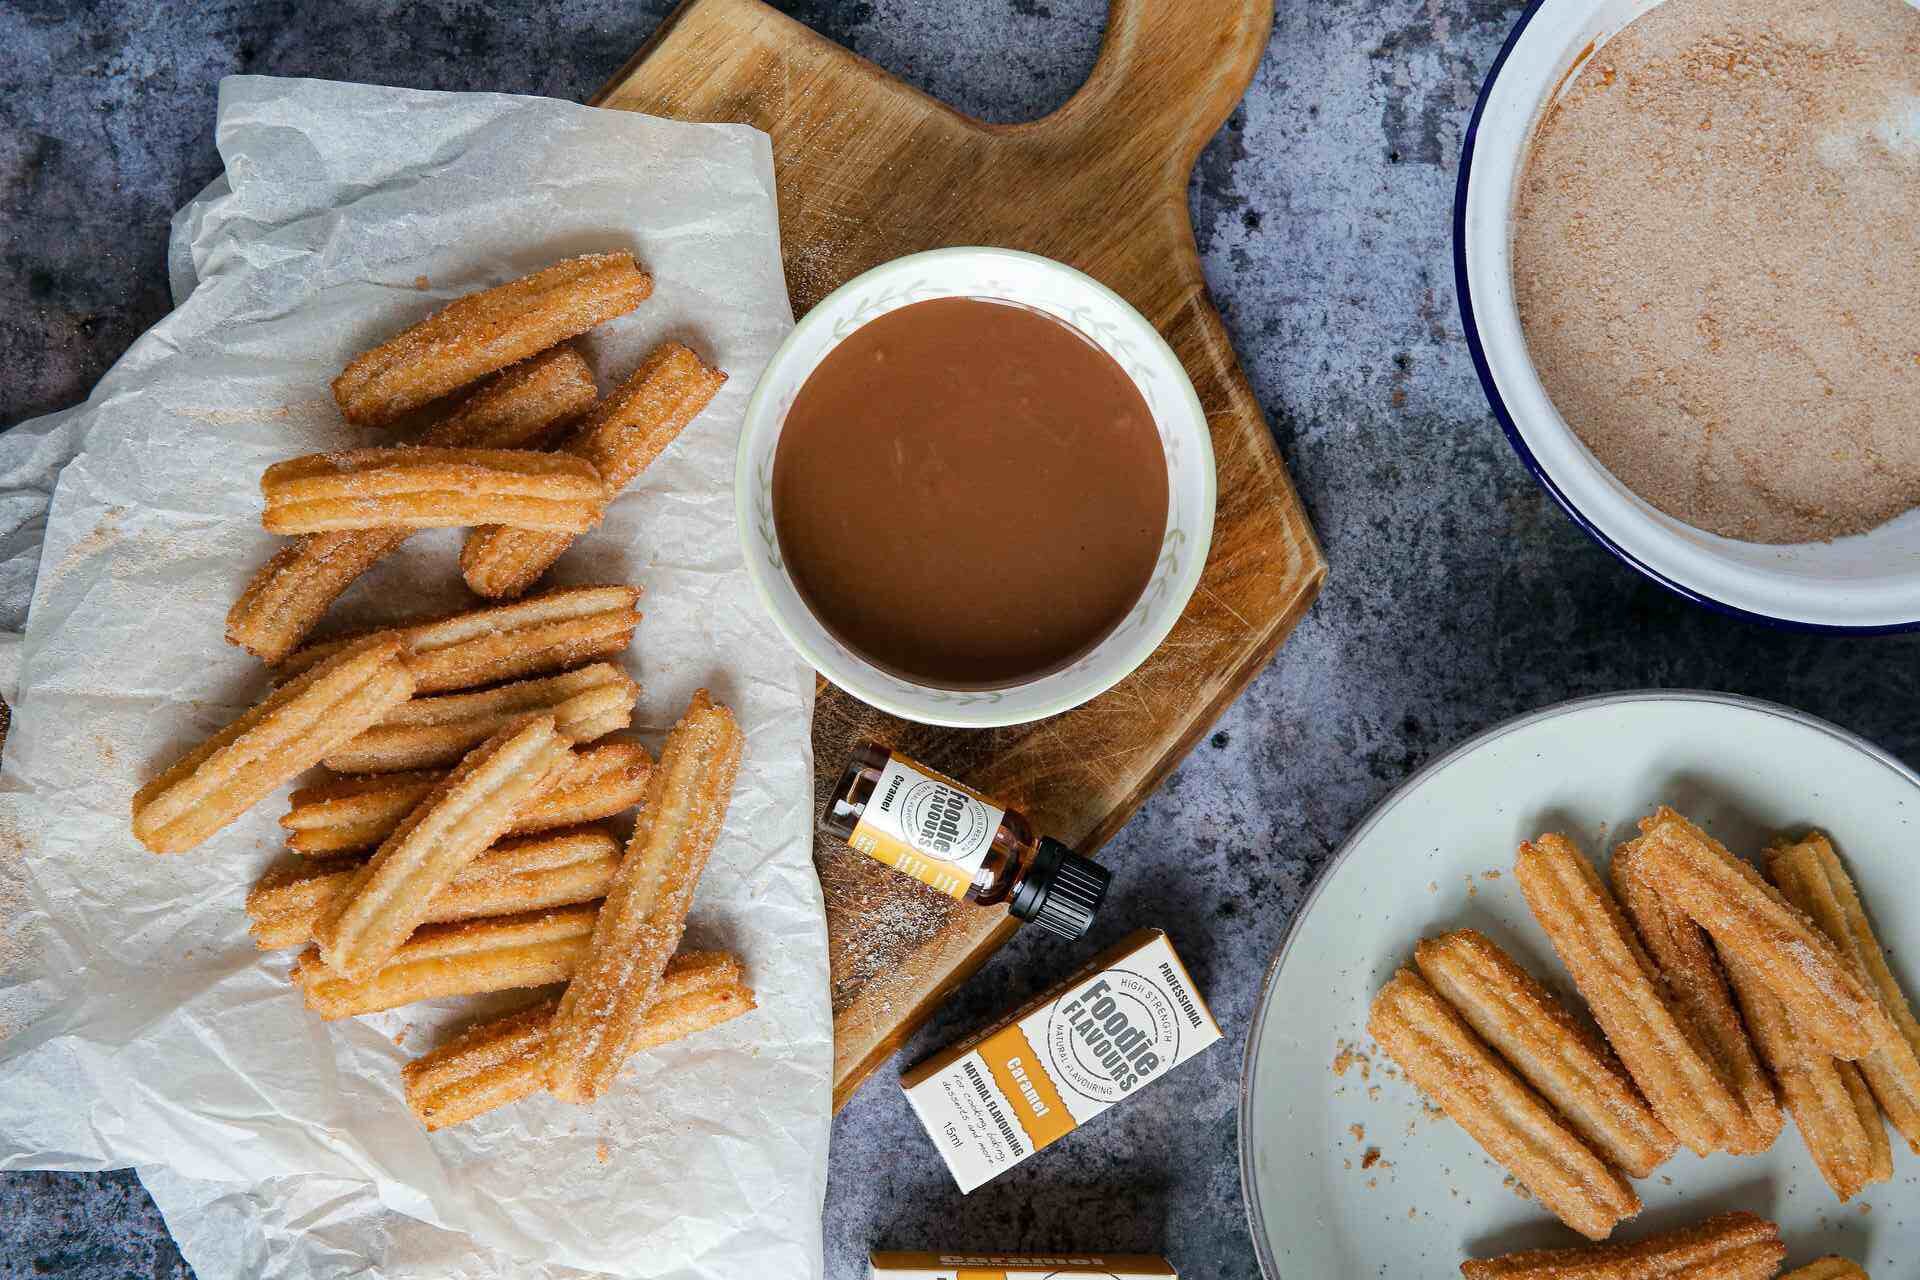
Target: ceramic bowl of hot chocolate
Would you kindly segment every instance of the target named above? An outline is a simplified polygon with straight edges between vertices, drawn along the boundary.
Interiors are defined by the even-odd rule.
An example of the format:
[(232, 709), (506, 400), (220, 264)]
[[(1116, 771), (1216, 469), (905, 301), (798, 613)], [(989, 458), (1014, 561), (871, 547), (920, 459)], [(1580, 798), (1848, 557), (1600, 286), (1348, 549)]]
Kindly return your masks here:
[(1195, 590), (1210, 547), (1216, 497), (1215, 463), (1205, 414), (1180, 361), (1155, 328), (1118, 294), (1081, 272), (1041, 256), (998, 248), (964, 247), (922, 252), (875, 267), (829, 295), (804, 316), (765, 368), (747, 410), (736, 461), (735, 517), (749, 572), (764, 606), (800, 655), (828, 680), (873, 707), (919, 723), (983, 728), (1029, 722), (1084, 704), (1132, 674), (1165, 639)]
[[(1709, 533), (1647, 502), (1604, 465), (1557, 408), (1530, 353), (1514, 279), (1516, 211), (1535, 133), (1551, 108), (1564, 102), (1584, 68), (1602, 66), (1608, 42), (1634, 21), (1660, 7), (1660, 0), (1539, 0), (1528, 7), (1490, 70), (1466, 133), (1456, 192), (1454, 235), (1456, 282), (1464, 329), (1487, 399), (1516, 451), (1552, 497), (1597, 541), (1641, 573), (1688, 599), (1726, 613), (1791, 628), (1860, 633), (1920, 628), (1920, 511), (1910, 510), (1864, 532), (1822, 541), (1765, 543)], [(1900, 121), (1892, 120), (1887, 136), (1901, 143)], [(1903, 143), (1913, 146), (1911, 120)], [(1909, 427), (1920, 428), (1919, 409)]]

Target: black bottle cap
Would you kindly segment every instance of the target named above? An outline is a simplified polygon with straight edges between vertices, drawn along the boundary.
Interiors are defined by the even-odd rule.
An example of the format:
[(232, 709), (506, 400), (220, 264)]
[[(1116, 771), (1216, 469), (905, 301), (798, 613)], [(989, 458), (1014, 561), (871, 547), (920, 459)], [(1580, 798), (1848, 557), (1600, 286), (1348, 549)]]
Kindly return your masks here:
[(1091, 860), (1078, 855), (1059, 842), (1042, 837), (1033, 862), (1013, 895), (1008, 907), (1014, 918), (1035, 923), (1049, 931), (1069, 939), (1079, 939), (1089, 930), (1110, 881), (1110, 872)]

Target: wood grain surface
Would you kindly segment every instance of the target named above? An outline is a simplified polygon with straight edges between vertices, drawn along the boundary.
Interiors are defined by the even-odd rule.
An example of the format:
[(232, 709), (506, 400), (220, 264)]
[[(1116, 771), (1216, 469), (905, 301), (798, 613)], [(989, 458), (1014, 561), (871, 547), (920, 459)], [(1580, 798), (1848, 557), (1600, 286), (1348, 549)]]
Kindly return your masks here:
[[(1206, 290), (1188, 216), (1187, 189), (1193, 162), (1247, 87), (1273, 22), (1272, 0), (1113, 0), (1099, 59), (1085, 86), (1057, 112), (1035, 122), (1008, 126), (980, 123), (919, 92), (755, 0), (688, 0), (593, 100), (598, 105), (696, 121), (752, 123), (772, 136), (787, 279), (796, 315), (860, 272), (906, 253), (949, 245), (994, 245), (1036, 252), (1076, 266), (1115, 289), (1157, 326), (1183, 361), (1209, 417), (1220, 482), (1212, 549), (1196, 594), (1169, 637), (1135, 674), (1084, 707), (1038, 723), (984, 732), (929, 728), (887, 717), (822, 682), (813, 731), (817, 800), (823, 800), (855, 740), (874, 736), (1027, 812), (1041, 829), (1090, 853), (1115, 833), (1274, 652), (1318, 592), (1326, 564)], [(815, 849), (828, 912), (836, 1034), (835, 1108), (1013, 931), (1004, 911), (962, 907), (821, 835)], [(1117, 869), (1114, 894), (1153, 893)]]

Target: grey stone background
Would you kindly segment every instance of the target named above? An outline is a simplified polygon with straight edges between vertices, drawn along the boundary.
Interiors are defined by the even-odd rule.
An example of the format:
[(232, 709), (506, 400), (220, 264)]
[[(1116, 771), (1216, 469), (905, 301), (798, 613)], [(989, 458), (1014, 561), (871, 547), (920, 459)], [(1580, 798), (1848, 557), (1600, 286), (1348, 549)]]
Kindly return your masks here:
[[(825, 1223), (829, 1277), (853, 1280), (869, 1247), (1164, 1249), (1194, 1279), (1257, 1275), (1240, 1202), (1234, 1130), (1238, 1060), (1261, 973), (1314, 871), (1365, 811), (1431, 754), (1507, 716), (1576, 695), (1646, 686), (1717, 688), (1772, 698), (1827, 717), (1920, 762), (1920, 724), (1912, 714), (1920, 640), (1811, 638), (1734, 622), (1687, 605), (1634, 576), (1581, 534), (1524, 471), (1488, 414), (1460, 333), (1451, 280), (1450, 212), (1458, 144), (1480, 81), (1521, 7), (1503, 0), (1283, 0), (1270, 48), (1245, 103), (1200, 160), (1191, 193), (1210, 285), (1333, 565), (1324, 595), (1280, 655), (1109, 849), (1120, 879), (1094, 938), (1070, 952), (1031, 937), (1013, 943), (936, 1018), (904, 1060), (957, 1038), (1042, 986), (1054, 968), (1146, 923), (1171, 930), (1231, 1040), (1011, 1174), (962, 1200), (884, 1069), (852, 1100), (835, 1125)], [(9, 424), (80, 400), (102, 371), (167, 308), (163, 255), (168, 215), (219, 169), (211, 137), (216, 80), (238, 71), (583, 98), (619, 67), (669, 7), (667, 0), (295, 3), (290, 1), (42, 3), (0, 5), (0, 421)], [(960, 109), (999, 121), (1033, 118), (1064, 101), (1092, 65), (1103, 20), (1101, 0), (794, 0), (783, 8)], [(0, 1175), (0, 1276), (175, 1277), (189, 1273), (131, 1173)]]

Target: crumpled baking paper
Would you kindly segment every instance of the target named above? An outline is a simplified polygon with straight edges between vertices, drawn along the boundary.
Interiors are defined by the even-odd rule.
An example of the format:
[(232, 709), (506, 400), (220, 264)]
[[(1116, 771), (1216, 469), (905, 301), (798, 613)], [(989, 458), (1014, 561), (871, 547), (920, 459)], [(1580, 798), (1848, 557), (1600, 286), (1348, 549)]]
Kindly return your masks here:
[[(31, 582), (23, 639), (0, 645), (0, 682), (16, 710), (0, 767), (0, 1169), (137, 1167), (202, 1280), (247, 1276), (817, 1277), (830, 1105), (831, 1029), (823, 906), (810, 858), (812, 676), (783, 643), (750, 589), (733, 530), (734, 447), (751, 386), (792, 322), (781, 271), (770, 144), (752, 128), (684, 124), (540, 99), (240, 77), (221, 84), (217, 140), (227, 173), (176, 219), (172, 259), (179, 308), (139, 340), (82, 405), (0, 435), (0, 624), (16, 625)], [(291, 953), (257, 953), (245, 932), (244, 892), (278, 858), (283, 792), (193, 852), (159, 858), (129, 835), (129, 797), (142, 781), (244, 709), (269, 686), (260, 665), (221, 638), (228, 604), (277, 543), (259, 529), (259, 475), (274, 460), (383, 438), (342, 424), (326, 385), (347, 359), (456, 296), (581, 252), (630, 247), (656, 278), (653, 299), (584, 343), (604, 388), (666, 336), (685, 340), (731, 376), (717, 400), (555, 569), (558, 582), (637, 582), (645, 615), (626, 663), (643, 687), (635, 728), (653, 745), (703, 684), (738, 713), (749, 742), (726, 829), (699, 890), (687, 940), (741, 953), (760, 1007), (726, 1026), (640, 1056), (599, 1106), (574, 1109), (543, 1095), (432, 1136), (404, 1108), (399, 1067), (482, 1014), (526, 1003), (524, 994), (424, 1005), (327, 1025), (306, 1011), (286, 980)], [(458, 530), (422, 534), (336, 604), (331, 627), (391, 620), (459, 606)]]

